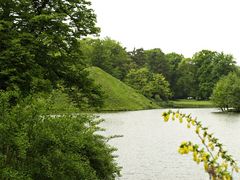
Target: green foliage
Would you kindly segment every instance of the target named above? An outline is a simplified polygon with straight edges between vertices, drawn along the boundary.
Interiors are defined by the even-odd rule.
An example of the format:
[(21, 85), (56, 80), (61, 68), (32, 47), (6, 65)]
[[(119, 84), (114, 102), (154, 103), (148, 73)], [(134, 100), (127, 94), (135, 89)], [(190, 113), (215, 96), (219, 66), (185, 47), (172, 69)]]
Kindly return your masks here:
[(181, 88), (179, 88), (177, 82), (178, 82), (178, 78), (181, 77), (182, 70), (179, 70), (180, 63), (184, 61), (184, 56), (176, 53), (168, 53), (170, 54), (166, 54), (166, 58), (169, 64), (169, 81), (170, 87), (173, 93), (174, 98), (179, 98), (178, 95), (179, 94), (182, 92)]
[(178, 77), (176, 80), (175, 93), (176, 94), (174, 94), (176, 98), (183, 98), (192, 97), (196, 97), (196, 85), (197, 87), (196, 78), (196, 68), (191, 59), (187, 58), (189, 59), (183, 59), (179, 64), (177, 69)]
[(168, 81), (170, 78), (170, 64), (164, 53), (160, 50), (162, 49), (155, 48), (157, 49), (153, 49), (147, 50), (145, 51), (147, 58), (147, 66), (148, 66), (150, 71), (157, 74), (162, 74)]
[(223, 111), (229, 111), (232, 107), (233, 109), (234, 110), (240, 112), (240, 76), (235, 73), (230, 73), (230, 74), (224, 77), (218, 81), (213, 91), (212, 97), (211, 98), (216, 105)]
[[(11, 90), (20, 89), (23, 95), (27, 96), (30, 93), (42, 91), (50, 91), (56, 88), (60, 84), (65, 86), (69, 90), (69, 94), (80, 103), (83, 95), (87, 97), (89, 102), (95, 101), (94, 97), (101, 95), (99, 90), (92, 91), (98, 87), (93, 87), (92, 81), (88, 80), (87, 75), (83, 70), (86, 66), (79, 46), (78, 39), (90, 34), (95, 34), (100, 31), (95, 25), (96, 21), (96, 17), (93, 11), (90, 7), (90, 2), (86, 0), (79, 0), (75, 1), (67, 0), (62, 1), (54, 0), (50, 1), (46, 0), (25, 0), (21, 1), (15, 0), (2, 0), (0, 4), (0, 79), (1, 83), (0, 88), (4, 90), (9, 89)], [(81, 96), (77, 95), (80, 91)], [(94, 94), (91, 96), (88, 94)]]
[[(112, 155), (114, 149), (106, 143), (108, 139), (96, 133), (101, 129), (97, 126), (102, 120), (97, 120), (93, 117), (88, 115), (78, 114), (53, 115), (48, 113), (51, 108), (55, 109), (56, 102), (52, 100), (57, 98), (52, 96), (48, 99), (44, 99), (36, 95), (25, 98), (16, 104), (16, 106), (11, 106), (9, 103), (14, 94), (4, 92), (0, 92), (0, 179), (87, 179), (115, 179), (119, 174), (119, 169)], [(64, 94), (62, 96), (63, 101), (68, 102)], [(55, 96), (59, 97), (60, 93), (54, 93)]]
[(162, 74), (163, 76), (169, 80), (168, 78), (170, 78), (170, 64), (164, 53), (158, 48), (147, 50), (141, 48), (139, 49), (134, 49), (133, 51), (129, 52), (129, 54), (133, 62), (132, 68), (135, 69), (139, 69), (147, 67), (152, 73)]
[(202, 50), (194, 55), (193, 58), (193, 62), (196, 69), (196, 79), (197, 87), (195, 91), (197, 92), (196, 97), (198, 97), (202, 99), (208, 99), (212, 93), (214, 86), (219, 79), (223, 76), (227, 75), (228, 73), (236, 70), (235, 61), (234, 61), (232, 56), (231, 55), (227, 55), (213, 51), (206, 50)]
[(46, 110), (45, 114), (56, 114), (60, 115), (61, 114), (67, 114), (79, 112), (79, 110), (76, 106), (76, 105), (70, 98), (67, 93), (62, 92), (59, 90), (54, 90), (50, 93), (39, 93), (35, 95), (31, 95), (33, 99), (36, 98), (40, 102), (43, 104), (45, 104), (48, 106)]
[(168, 111), (163, 113), (163, 118), (166, 123), (171, 119), (173, 120), (178, 119), (180, 123), (186, 123), (188, 128), (195, 128), (195, 133), (199, 138), (202, 144), (195, 144), (191, 142), (183, 142), (180, 146), (178, 152), (181, 154), (187, 154), (192, 153), (193, 159), (197, 164), (202, 163), (207, 174), (209, 174), (210, 179), (215, 180), (232, 180), (233, 171), (238, 173), (240, 169), (236, 161), (228, 153), (224, 148), (223, 144), (220, 143), (219, 139), (213, 136), (213, 134), (208, 132), (208, 128), (203, 126), (201, 122), (196, 119), (194, 119), (189, 115), (177, 112)]
[(90, 77), (94, 79), (96, 84), (101, 86), (102, 89), (105, 93), (105, 100), (103, 106), (100, 110), (107, 110), (105, 111), (112, 110), (137, 110), (142, 109), (157, 108), (158, 106), (142, 95), (138, 93), (133, 89), (104, 71), (97, 67), (91, 67), (86, 69), (90, 72)]
[[(101, 40), (87, 39), (80, 41), (82, 51), (84, 51), (83, 55), (90, 65), (93, 65), (99, 67), (113, 76), (121, 80), (130, 79), (125, 75), (133, 74), (133, 71), (146, 68), (152, 74), (162, 74), (167, 82), (168, 81), (174, 99), (181, 99), (191, 97), (202, 100), (208, 100), (216, 83), (221, 77), (226, 75), (230, 72), (236, 71), (236, 67), (235, 62), (232, 56), (227, 54), (215, 52), (216, 51), (203, 50), (194, 54), (193, 58), (184, 58), (184, 56), (180, 54), (174, 53), (165, 54), (158, 48), (147, 50), (141, 49), (135, 49), (127, 54), (125, 49), (117, 42), (108, 38)], [(131, 82), (132, 86), (137, 89), (142, 89), (142, 93), (148, 97), (153, 98), (157, 93), (151, 93), (152, 85), (149, 84), (145, 89), (133, 82)], [(146, 83), (146, 78), (141, 77), (135, 78), (143, 84)]]
[(129, 67), (130, 59), (125, 49), (125, 48), (122, 47), (120, 43), (109, 38), (106, 38), (102, 40), (98, 39), (87, 39), (80, 41), (80, 45), (81, 43), (83, 48), (88, 50), (84, 53), (86, 57), (91, 60), (90, 61), (91, 65), (94, 66), (98, 67), (102, 69), (113, 76), (121, 80), (125, 77), (128, 71)]
[(144, 95), (149, 98), (156, 100), (156, 101), (167, 100), (172, 96), (171, 91), (169, 88), (169, 83), (165, 80), (164, 76), (160, 74), (156, 74), (152, 73), (146, 68), (143, 68), (135, 70), (135, 69), (130, 70), (126, 77), (125, 82), (135, 89), (137, 90)]
[(151, 73), (158, 73), (163, 75), (169, 83), (171, 90), (173, 93), (173, 98), (177, 99), (182, 98), (193, 97), (197, 99), (209, 99), (212, 92), (214, 86), (219, 79), (227, 74), (236, 70), (235, 62), (232, 56), (227, 54), (215, 52), (216, 51), (203, 50), (194, 54), (193, 58), (185, 58), (181, 55), (176, 53), (170, 53), (165, 55), (160, 49), (156, 48), (148, 50), (140, 49), (135, 49), (131, 52), (129, 54), (132, 60), (131, 69), (139, 69), (147, 67)]
[(138, 69), (139, 69), (146, 66), (147, 62), (147, 56), (145, 50), (143, 48), (137, 49), (134, 48), (134, 50), (130, 52), (129, 53), (130, 56), (132, 60), (134, 65), (133, 64), (133, 68)]

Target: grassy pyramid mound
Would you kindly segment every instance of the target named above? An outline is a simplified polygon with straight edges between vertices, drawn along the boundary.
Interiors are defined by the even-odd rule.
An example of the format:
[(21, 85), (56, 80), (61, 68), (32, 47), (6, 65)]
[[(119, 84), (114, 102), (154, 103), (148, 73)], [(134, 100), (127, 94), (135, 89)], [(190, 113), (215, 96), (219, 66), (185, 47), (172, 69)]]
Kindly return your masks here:
[(112, 76), (101, 69), (97, 67), (91, 67), (86, 69), (90, 72), (90, 78), (94, 79), (95, 83), (101, 86), (103, 91), (105, 92), (106, 97), (104, 105), (102, 109), (102, 110), (106, 111), (110, 111), (115, 110), (113, 111), (133, 110), (148, 109), (152, 108), (156, 108), (158, 107), (155, 103), (151, 101), (141, 94), (138, 93), (138, 92), (121, 81)]

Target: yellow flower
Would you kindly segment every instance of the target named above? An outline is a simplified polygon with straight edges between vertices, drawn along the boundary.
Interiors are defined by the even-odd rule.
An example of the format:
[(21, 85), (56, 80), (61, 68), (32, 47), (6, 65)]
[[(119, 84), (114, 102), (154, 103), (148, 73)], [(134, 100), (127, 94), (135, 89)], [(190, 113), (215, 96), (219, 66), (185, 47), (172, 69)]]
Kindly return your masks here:
[(190, 128), (191, 127), (189, 122), (187, 125), (187, 128)]
[(179, 148), (178, 151), (180, 154), (183, 154), (183, 149), (181, 148)]
[(179, 119), (180, 124), (181, 123), (183, 122), (183, 118), (181, 116)]
[(193, 156), (197, 157), (197, 151), (194, 151), (193, 154)]
[(188, 153), (188, 149), (186, 149), (186, 146), (182, 148), (179, 148), (178, 152), (181, 154), (187, 154)]
[(188, 145), (188, 150), (192, 152), (193, 150), (193, 146), (191, 144), (189, 147)]
[(205, 163), (207, 160), (207, 158), (208, 154), (204, 152), (203, 151), (202, 158), (202, 159)]
[(193, 154), (193, 160), (196, 161), (197, 161), (197, 151), (194, 151)]
[(164, 116), (164, 120), (166, 123), (169, 119), (169, 115), (168, 114)]
[(184, 141), (181, 143), (181, 146), (188, 144), (186, 143), (188, 142)]
[(184, 152), (186, 155), (189, 151), (188, 147), (186, 145), (184, 148)]
[(179, 113), (176, 113), (175, 117), (176, 115), (176, 118), (179, 118)]

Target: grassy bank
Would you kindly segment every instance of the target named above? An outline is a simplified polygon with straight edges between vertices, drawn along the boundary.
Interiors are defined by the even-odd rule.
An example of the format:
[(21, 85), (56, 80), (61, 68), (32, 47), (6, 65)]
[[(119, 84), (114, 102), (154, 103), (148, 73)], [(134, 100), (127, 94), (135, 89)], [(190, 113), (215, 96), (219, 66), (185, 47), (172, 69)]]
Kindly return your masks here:
[(104, 105), (102, 109), (99, 110), (101, 111), (118, 111), (137, 110), (146, 109), (159, 108), (156, 104), (137, 92), (132, 88), (126, 85), (126, 84), (100, 69), (100, 68), (96, 67), (92, 67), (87, 69), (89, 71), (90, 75), (91, 78), (94, 79), (95, 83), (101, 86), (106, 96)]
[(211, 101), (201, 100), (190, 100), (184, 99), (180, 99), (178, 100), (170, 101), (169, 106), (176, 108), (208, 108), (215, 107), (215, 106)]

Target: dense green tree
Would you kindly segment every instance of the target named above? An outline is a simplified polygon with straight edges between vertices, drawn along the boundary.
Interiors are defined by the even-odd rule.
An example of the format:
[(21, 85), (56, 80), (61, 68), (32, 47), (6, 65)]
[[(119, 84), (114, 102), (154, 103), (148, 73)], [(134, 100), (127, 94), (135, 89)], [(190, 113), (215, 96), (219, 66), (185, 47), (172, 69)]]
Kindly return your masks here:
[[(17, 95), (10, 92), (6, 93), (0, 92), (0, 179), (19, 179), (17, 180), (45, 179), (76, 180), (74, 179), (90, 180), (112, 180), (119, 175), (119, 167), (117, 166), (112, 153), (115, 150), (107, 144), (108, 139), (99, 134), (100, 129), (98, 125), (100, 121), (87, 115), (80, 114), (70, 115), (66, 114), (62, 115), (49, 115), (49, 110), (61, 110), (66, 108), (73, 107), (66, 95), (55, 93), (47, 98), (36, 95), (28, 97), (18, 102), (16, 106), (9, 105), (10, 98)], [(58, 104), (55, 102), (58, 101), (60, 96), (62, 101)]]
[(90, 45), (88, 45), (92, 48), (91, 51), (88, 51), (90, 56), (91, 65), (96, 66), (102, 69), (110, 74), (115, 77), (122, 80), (126, 75), (130, 67), (130, 59), (128, 54), (125, 49), (125, 48), (122, 47), (120, 43), (116, 41), (109, 38), (106, 38), (102, 40), (100, 39), (92, 40), (88, 40)]
[(130, 70), (126, 77), (125, 82), (138, 91), (147, 97), (153, 99), (157, 101), (168, 100), (171, 96), (172, 95), (171, 90), (170, 90), (168, 81), (166, 81), (164, 76), (163, 75), (150, 72), (147, 68), (143, 68), (135, 70), (135, 69)]
[[(177, 95), (180, 93), (176, 91), (179, 91), (181, 88), (182, 87), (178, 88), (177, 81), (178, 83), (178, 78), (180, 78), (183, 73), (182, 74), (183, 67), (179, 67), (181, 62), (183, 61), (184, 57), (183, 55), (179, 54), (173, 52), (173, 53), (166, 54), (166, 58), (169, 64), (169, 79), (170, 87), (173, 92), (174, 97), (177, 98)], [(183, 65), (184, 64), (180, 65), (183, 66)]]
[(147, 80), (151, 79), (152, 75), (147, 68), (142, 68), (140, 69), (131, 69), (129, 73), (127, 75), (124, 81), (129, 85), (135, 89), (142, 92), (142, 94), (145, 94), (145, 90), (144, 87), (147, 86), (147, 85), (149, 81)]
[(133, 51), (130, 51), (129, 54), (134, 64), (133, 68), (138, 69), (145, 67), (147, 63), (147, 56), (144, 49), (143, 48), (135, 49), (134, 47)]
[(195, 54), (194, 53), (193, 59), (195, 64), (196, 70), (196, 79), (198, 86), (196, 90), (197, 91), (197, 95), (199, 98), (206, 99), (211, 95), (212, 89), (214, 85), (217, 82), (213, 82), (212, 79), (211, 75), (212, 69), (213, 68), (212, 63), (217, 56), (217, 52), (213, 52), (208, 50), (203, 50), (199, 52)]
[(170, 79), (170, 65), (165, 55), (162, 51), (162, 50), (157, 48), (155, 49), (146, 50), (145, 52), (147, 56), (147, 63), (149, 68), (151, 72), (161, 74), (169, 81)]
[(237, 111), (240, 111), (240, 75), (235, 73), (230, 73), (230, 74), (220, 79), (217, 83), (213, 91), (211, 98), (216, 105), (223, 111), (227, 111), (232, 108)]
[[(93, 11), (90, 7), (90, 2), (86, 0), (78, 0), (74, 1), (68, 0), (61, 1), (57, 0), (25, 0), (21, 1), (15, 0), (0, 0), (0, 7), (0, 79), (1, 83), (0, 88), (5, 90), (8, 89), (20, 89), (26, 96), (30, 91), (35, 91), (49, 90), (56, 87), (60, 84), (66, 86), (69, 91), (81, 92), (77, 99), (81, 100), (83, 96), (91, 101), (91, 98), (99, 97), (101, 93), (97, 89), (93, 92), (93, 85), (91, 81), (87, 79), (87, 73), (82, 71), (85, 67), (79, 46), (78, 39), (89, 34), (96, 34), (99, 30), (95, 25), (96, 21), (96, 17)], [(88, 95), (95, 93), (95, 95), (91, 96)], [(74, 93), (75, 97), (78, 94)]]
[(218, 52), (217, 56), (212, 63), (212, 68), (213, 66), (211, 73), (212, 78), (214, 82), (217, 82), (219, 79), (219, 77), (225, 76), (229, 74), (229, 72), (232, 72), (237, 70), (236, 65), (236, 61), (235, 63), (234, 58), (233, 56), (228, 54), (224, 54), (223, 52), (219, 53)]
[(193, 62), (196, 68), (196, 80), (197, 86), (198, 86), (196, 90), (197, 96), (198, 97), (202, 99), (208, 99), (210, 96), (212, 92), (213, 88), (216, 83), (221, 77), (226, 75), (230, 72), (234, 71), (236, 69), (235, 62), (233, 59), (233, 56), (229, 55), (227, 55), (213, 51), (206, 50), (202, 50), (202, 51), (196, 53), (193, 57)]
[(180, 64), (179, 64), (177, 69), (178, 75), (174, 93), (175, 98), (183, 98), (192, 97), (196, 97), (196, 87), (195, 74), (196, 68), (190, 58), (185, 58), (187, 59), (183, 59)]
[(168, 99), (172, 97), (172, 93), (171, 90), (169, 86), (170, 86), (168, 82), (162, 74), (158, 74), (154, 73), (151, 80), (150, 80), (148, 85), (147, 92), (148, 96), (156, 100), (157, 101), (165, 101), (170, 100)]

